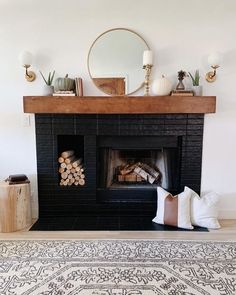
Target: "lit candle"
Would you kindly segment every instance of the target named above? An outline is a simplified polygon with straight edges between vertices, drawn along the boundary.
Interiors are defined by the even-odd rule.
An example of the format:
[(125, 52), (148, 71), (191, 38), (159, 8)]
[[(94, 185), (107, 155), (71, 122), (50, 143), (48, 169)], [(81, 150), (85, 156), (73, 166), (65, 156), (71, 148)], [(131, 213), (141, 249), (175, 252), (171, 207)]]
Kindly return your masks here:
[(152, 65), (153, 63), (153, 52), (150, 50), (145, 50), (143, 54), (143, 65)]

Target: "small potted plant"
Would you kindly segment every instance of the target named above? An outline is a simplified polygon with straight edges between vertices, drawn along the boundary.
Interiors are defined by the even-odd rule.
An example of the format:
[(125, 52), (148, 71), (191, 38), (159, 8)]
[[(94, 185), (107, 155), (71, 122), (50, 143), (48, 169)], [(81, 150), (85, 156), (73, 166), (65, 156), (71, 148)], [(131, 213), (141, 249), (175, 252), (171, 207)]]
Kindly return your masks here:
[(52, 85), (55, 73), (55, 69), (53, 72), (49, 72), (48, 76), (46, 78), (40, 70), (40, 73), (46, 85), (44, 87), (44, 95), (52, 95), (54, 92), (54, 86)]
[(192, 86), (194, 94), (194, 95), (199, 96), (203, 95), (202, 94), (202, 87), (200, 84), (199, 86), (200, 78), (199, 70), (196, 70), (193, 76), (189, 71), (190, 79), (191, 77), (193, 88)]

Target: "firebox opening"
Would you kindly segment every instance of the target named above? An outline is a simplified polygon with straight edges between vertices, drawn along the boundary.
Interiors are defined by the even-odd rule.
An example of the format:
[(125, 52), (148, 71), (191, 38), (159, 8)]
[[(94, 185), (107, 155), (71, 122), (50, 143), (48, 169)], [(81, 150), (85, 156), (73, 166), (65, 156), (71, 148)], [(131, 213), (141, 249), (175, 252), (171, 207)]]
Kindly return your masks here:
[(100, 149), (100, 158), (99, 187), (102, 188), (112, 189), (133, 188), (154, 188), (158, 186), (171, 190), (177, 190), (179, 185), (179, 173), (178, 148), (167, 148), (146, 150), (148, 149), (134, 150), (129, 149), (125, 150), (121, 150), (108, 148)]
[(180, 166), (181, 144), (181, 138), (169, 136), (163, 137), (152, 137), (144, 136), (141, 138), (136, 136), (125, 138), (122, 136), (117, 136), (115, 137), (101, 137), (98, 142), (98, 189), (103, 190), (125, 190), (129, 189), (142, 190), (152, 190), (159, 186), (160, 186), (171, 191), (178, 191), (180, 184)]

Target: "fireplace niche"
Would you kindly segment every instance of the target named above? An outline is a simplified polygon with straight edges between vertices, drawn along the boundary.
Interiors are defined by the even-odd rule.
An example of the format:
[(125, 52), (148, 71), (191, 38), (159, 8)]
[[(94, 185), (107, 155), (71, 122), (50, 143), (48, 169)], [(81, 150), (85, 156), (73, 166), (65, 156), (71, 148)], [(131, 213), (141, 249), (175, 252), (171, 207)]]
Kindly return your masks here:
[(102, 136), (98, 138), (97, 151), (98, 149), (98, 163), (97, 167), (98, 183), (98, 201), (103, 202), (117, 202), (154, 201), (156, 197), (156, 190), (157, 186), (161, 186), (174, 194), (179, 190), (180, 182), (181, 142), (181, 137), (170, 136)]

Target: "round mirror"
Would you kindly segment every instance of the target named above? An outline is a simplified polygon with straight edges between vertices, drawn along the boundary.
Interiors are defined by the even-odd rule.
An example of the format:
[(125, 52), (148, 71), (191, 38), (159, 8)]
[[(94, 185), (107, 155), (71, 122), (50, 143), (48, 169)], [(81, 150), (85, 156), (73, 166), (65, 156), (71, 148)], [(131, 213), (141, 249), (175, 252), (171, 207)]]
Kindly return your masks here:
[(144, 78), (145, 74), (143, 68), (143, 52), (150, 49), (149, 48), (145, 40), (136, 33), (130, 30), (122, 28), (115, 28), (117, 29), (112, 29), (100, 35), (93, 43), (89, 51), (88, 58), (88, 69), (90, 76), (97, 87), (106, 94), (113, 95), (127, 95), (136, 91), (143, 86)]

